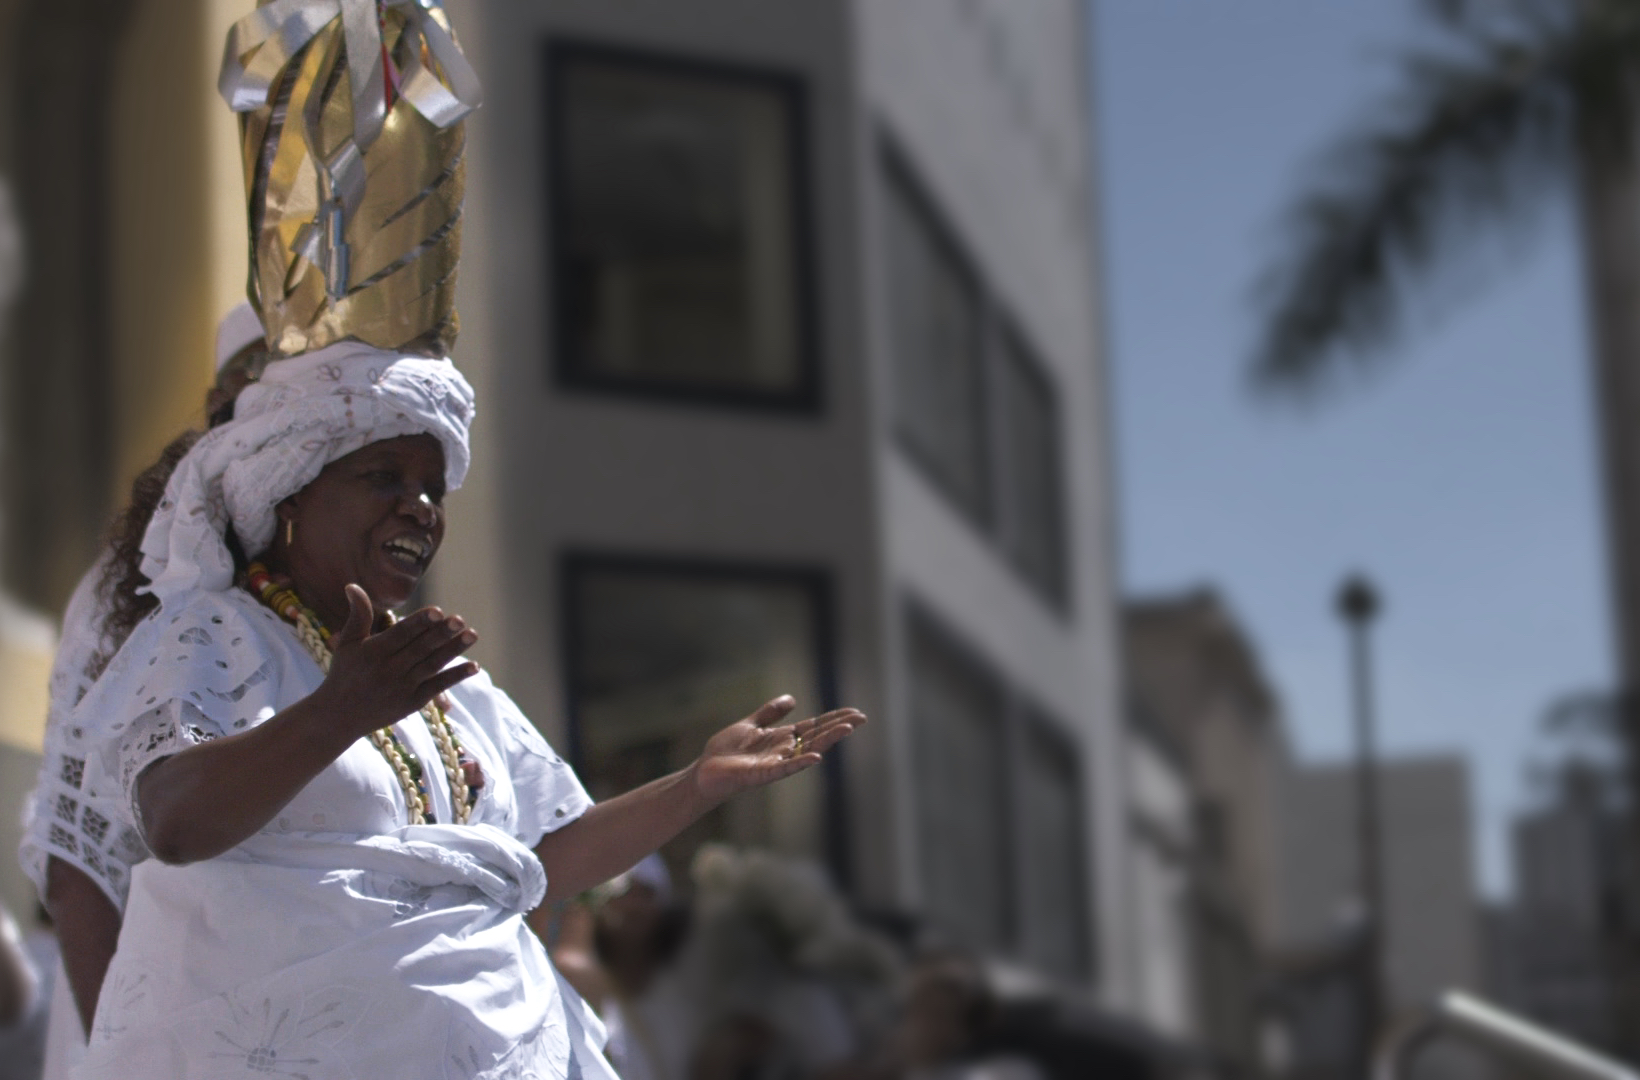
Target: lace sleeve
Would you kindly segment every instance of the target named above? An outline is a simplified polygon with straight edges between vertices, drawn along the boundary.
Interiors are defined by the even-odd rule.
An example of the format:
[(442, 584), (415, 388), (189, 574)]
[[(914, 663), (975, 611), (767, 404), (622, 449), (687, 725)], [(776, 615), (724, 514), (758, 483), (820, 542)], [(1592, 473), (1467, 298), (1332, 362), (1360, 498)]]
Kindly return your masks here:
[(137, 780), (149, 766), (184, 749), (211, 740), (225, 733), (221, 726), (207, 717), (191, 702), (174, 698), (140, 715), (126, 725), (117, 749), (118, 771), (118, 790), (126, 801), (128, 819), (141, 835), (142, 818), (137, 801)]
[(130, 866), (148, 855), (140, 836), (122, 821), (121, 808), (84, 790), (88, 748), (85, 729), (71, 720), (71, 714), (89, 689), (88, 664), (103, 645), (101, 630), (104, 614), (96, 602), (95, 587), (104, 567), (100, 561), (81, 581), (68, 605), (51, 677), (43, 756), (34, 791), (25, 805), (20, 862), (44, 901), (48, 863), (53, 857), (75, 867), (92, 879), (119, 909), (123, 910)]
[(137, 628), (105, 674), (75, 712), (75, 721), (97, 732), (87, 768), (87, 790), (114, 801), (124, 822), (139, 832), (141, 819), (136, 803), (136, 780), (149, 765), (194, 745), (259, 724), (277, 711), (278, 668), (264, 637), (266, 629), (247, 616), (233, 594), (200, 594), (174, 614), (163, 609)]

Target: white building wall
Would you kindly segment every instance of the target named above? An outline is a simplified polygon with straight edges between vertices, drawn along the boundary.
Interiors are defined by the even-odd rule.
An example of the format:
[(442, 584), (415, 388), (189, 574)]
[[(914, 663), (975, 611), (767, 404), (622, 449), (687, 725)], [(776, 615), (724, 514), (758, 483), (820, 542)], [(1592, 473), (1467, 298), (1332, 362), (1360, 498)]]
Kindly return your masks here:
[[(640, 0), (614, 5), (591, 0), (497, 4), (455, 0), (450, 11), (486, 86), (486, 104), (471, 124), (461, 304), (465, 327), (456, 358), (481, 393), (474, 470), (467, 489), (452, 497), (452, 526), (435, 591), (474, 610), (483, 660), (544, 729), (561, 737), (564, 700), (557, 558), (570, 549), (823, 567), (832, 574), (841, 698), (880, 713), (875, 535), (870, 522), (872, 476), (854, 299), (852, 87), (844, 9), (835, 4), (770, 4), (747, 0)], [(543, 46), (553, 36), (691, 59), (788, 71), (807, 83), (811, 252), (825, 404), (815, 417), (561, 391), (553, 386)], [(867, 792), (884, 787), (872, 774), (880, 737), (869, 728), (851, 745), (851, 789)], [(893, 898), (868, 874), (861, 884), (879, 901)], [(882, 866), (893, 855), (873, 852), (865, 862)]]
[[(1430, 1002), (1441, 991), (1454, 988), (1479, 989), (1482, 981), (1479, 951), (1479, 903), (1475, 888), (1468, 780), (1464, 763), (1458, 758), (1395, 759), (1380, 764), (1382, 876), (1386, 907), (1386, 979), (1391, 1005), (1402, 1010)], [(1286, 855), (1283, 886), (1285, 937), (1290, 947), (1312, 946), (1337, 932), (1341, 915), (1358, 902), (1359, 888), (1355, 774), (1347, 765), (1295, 769), (1285, 795)]]
[[(1107, 1005), (1131, 1007), (1134, 970), (1119, 762), (1121, 750), (1113, 594), (1113, 529), (1094, 228), (1085, 8), (1076, 0), (898, 0), (856, 5), (857, 33), (869, 106), (880, 137), (905, 157), (987, 286), (1015, 320), (1059, 389), (1065, 460), (1071, 594), (1068, 617), (1050, 610), (895, 446), (886, 408), (876, 411), (882, 523), (887, 552), (889, 626), (903, 594), (912, 594), (970, 640), (1002, 674), (1073, 728), (1082, 756), (1088, 796), (1087, 834), (1092, 840), (1091, 889), (1101, 990)], [(888, 401), (888, 333), (880, 245), (867, 281), (877, 400)], [(882, 177), (868, 186), (868, 234), (882, 235)], [(908, 782), (901, 788), (901, 847), (912, 848), (906, 804), (913, 796)], [(917, 896), (915, 859), (899, 865), (906, 894)], [(903, 686), (890, 693), (894, 712), (904, 711)]]

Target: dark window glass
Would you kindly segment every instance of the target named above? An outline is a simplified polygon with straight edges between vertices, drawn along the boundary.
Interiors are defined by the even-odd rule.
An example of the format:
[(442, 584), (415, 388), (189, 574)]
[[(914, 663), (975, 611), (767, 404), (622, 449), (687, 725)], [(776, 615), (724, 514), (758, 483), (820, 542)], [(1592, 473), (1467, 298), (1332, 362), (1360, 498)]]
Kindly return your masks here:
[(812, 366), (805, 357), (799, 265), (796, 89), (785, 80), (643, 61), (562, 47), (554, 53), (557, 119), (553, 161), (558, 188), (556, 229), (561, 359), (568, 381), (614, 388), (793, 402), (813, 396)]
[(1084, 978), (1089, 972), (1088, 911), (1084, 878), (1086, 868), (1078, 756), (1070, 741), (1057, 733), (1044, 718), (1028, 715), (1023, 726), (1020, 796), (1018, 802), (1021, 828), (1022, 862), (1019, 951), (1022, 959), (1040, 969), (1068, 979)]
[(983, 343), (978, 286), (908, 184), (891, 169), (885, 227), (892, 327), (893, 413), (899, 441), (963, 509), (979, 521), (988, 518), (989, 492), (984, 414)]
[(1065, 522), (1061, 468), (1061, 439), (1053, 384), (1012, 333), (1002, 333), (996, 373), (1002, 440), (999, 524), (1007, 554), (1018, 569), (1050, 600), (1061, 605), (1066, 600)]
[[(822, 710), (819, 658), (820, 584), (807, 575), (756, 575), (574, 560), (568, 573), (570, 681), (581, 776), (595, 799), (607, 798), (689, 764), (711, 734), (783, 692), (797, 696), (801, 716)], [(701, 841), (716, 839), (818, 858), (822, 856), (822, 783), (820, 770), (810, 770), (784, 782), (741, 797), (717, 809), (667, 849), (668, 861), (682, 868)]]
[(961, 650), (922, 618), (910, 619), (910, 684), (917, 813), (924, 907), (933, 921), (970, 947), (997, 950), (1009, 945), (1009, 874), (1007, 868), (1006, 762), (1003, 729), (1005, 701), (1001, 688)]

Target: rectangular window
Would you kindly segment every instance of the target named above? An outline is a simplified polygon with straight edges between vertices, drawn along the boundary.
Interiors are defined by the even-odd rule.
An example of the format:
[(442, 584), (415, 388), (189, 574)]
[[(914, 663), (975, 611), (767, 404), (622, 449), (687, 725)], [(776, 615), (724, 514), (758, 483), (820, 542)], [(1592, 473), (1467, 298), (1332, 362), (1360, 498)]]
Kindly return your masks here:
[(795, 80), (783, 76), (634, 56), (623, 52), (559, 44), (549, 49), (554, 124), (549, 152), (555, 187), (555, 275), (561, 380), (570, 385), (688, 398), (714, 398), (791, 407), (813, 407), (818, 385), (806, 310), (806, 252), (799, 233), (804, 200), (801, 161), (801, 91)]
[(1082, 794), (1076, 749), (1046, 718), (1027, 711), (1022, 724), (1019, 809), (1021, 846), (1020, 931), (1019, 951), (1021, 958), (1039, 969), (1069, 980), (1087, 978), (1090, 968)]
[(909, 703), (916, 824), (924, 915), (964, 948), (1009, 955), (1041, 972), (1069, 982), (1087, 982), (1095, 967), (1080, 748), (1072, 737), (1019, 694), (980, 657), (914, 603), (906, 609)]
[(1005, 549), (1014, 565), (1051, 603), (1063, 603), (1066, 596), (1064, 517), (1061, 462), (1061, 436), (1053, 385), (1039, 363), (1028, 353), (1016, 335), (1008, 331), (1000, 334), (996, 379), (1002, 436), (1000, 499), (1003, 505), (999, 516)]
[(970, 948), (999, 950), (1011, 944), (1007, 831), (1008, 827), (1004, 726), (1006, 702), (1002, 688), (955, 643), (923, 617), (913, 617), (909, 624), (909, 667), (918, 829), (924, 902), (929, 918)]
[[(567, 562), (566, 589), (571, 714), (578, 769), (592, 796), (602, 800), (688, 765), (713, 733), (782, 693), (794, 694), (805, 717), (828, 708), (823, 662), (824, 581), (815, 573), (758, 571), (576, 556)], [(713, 839), (817, 858), (824, 857), (824, 776), (816, 769), (723, 805), (667, 848), (668, 860), (681, 869), (702, 841)]]
[(896, 434), (905, 448), (961, 508), (979, 523), (988, 520), (990, 499), (984, 412), (983, 329), (979, 291), (976, 283), (911, 186), (897, 171), (890, 170), (885, 228), (885, 241), (891, 303), (893, 363), (893, 412)]
[(983, 532), (1006, 561), (1053, 607), (1066, 611), (1069, 596), (1062, 430), (1054, 378), (1031, 350), (992, 291), (974, 270), (899, 154), (885, 151), (883, 251), (887, 279), (893, 399), (892, 412), (896, 441), (933, 483)]

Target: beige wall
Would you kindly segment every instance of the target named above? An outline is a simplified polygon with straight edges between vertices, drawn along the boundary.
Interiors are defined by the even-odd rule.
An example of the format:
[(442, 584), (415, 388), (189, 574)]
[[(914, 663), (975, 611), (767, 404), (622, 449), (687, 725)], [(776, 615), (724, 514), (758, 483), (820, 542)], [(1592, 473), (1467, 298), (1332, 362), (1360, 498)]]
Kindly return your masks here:
[(7, 688), (6, 707), (0, 710), (0, 901), (27, 926), (31, 922), (36, 890), (23, 873), (15, 855), (21, 840), (21, 822), (26, 798), (33, 790), (38, 769), (46, 714), (48, 678), (55, 638), (51, 623), (0, 596), (0, 684)]
[(145, 0), (137, 5), (118, 54), (114, 101), (115, 229), (113, 240), (115, 356), (115, 502), (121, 502), (130, 478), (156, 458), (160, 449), (185, 427), (204, 425), (202, 396), (212, 377), (215, 322), (244, 295), (248, 246), (235, 119), (215, 90), (223, 40), (232, 19), (253, 8), (247, 0)]
[[(202, 392), (211, 377), (215, 320), (243, 294), (246, 241), (234, 119), (214, 91), (225, 26), (252, 6), (250, 0), (141, 0), (134, 7), (118, 45), (108, 107), (111, 112), (111, 318), (114, 329), (111, 511), (122, 502), (132, 475), (153, 461), (161, 447), (185, 427), (203, 424)], [(33, 891), (14, 859), (23, 801), (35, 783), (47, 712), (49, 670), (56, 639), (53, 622), (0, 595), (0, 683), (8, 687), (7, 707), (0, 711), (0, 855), (0, 900), (25, 917), (32, 909)], [(0, 172), (15, 154), (15, 85), (0, 79)], [(24, 7), (24, 0), (0, 0), (0, 38), (9, 49), (27, 46), (8, 31)]]

